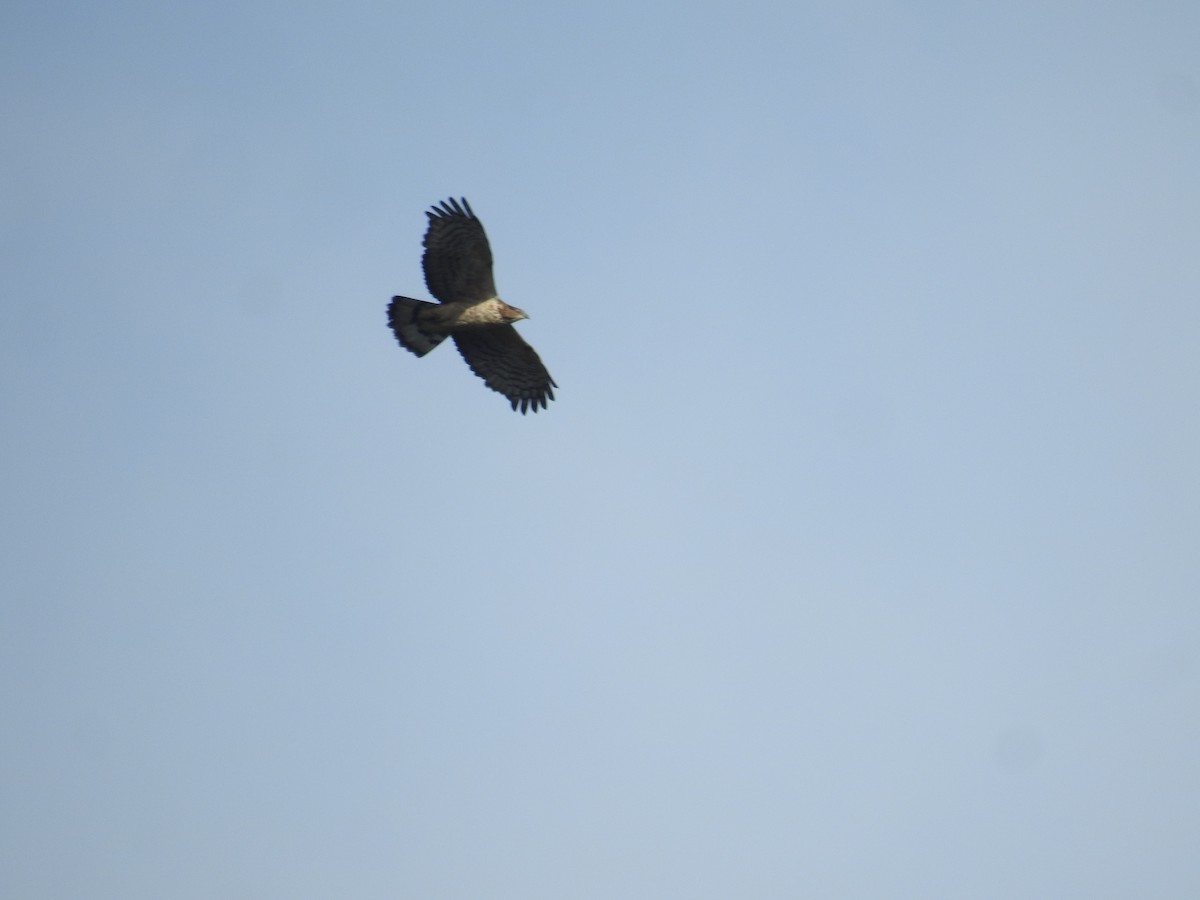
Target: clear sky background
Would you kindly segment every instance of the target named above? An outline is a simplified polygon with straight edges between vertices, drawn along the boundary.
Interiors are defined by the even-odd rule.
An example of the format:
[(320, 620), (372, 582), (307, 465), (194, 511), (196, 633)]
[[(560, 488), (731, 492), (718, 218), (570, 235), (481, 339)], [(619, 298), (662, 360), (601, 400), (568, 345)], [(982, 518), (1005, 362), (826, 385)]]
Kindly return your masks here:
[[(0, 10), (0, 487), (0, 896), (25, 900), (212, 898), (1179, 898), (1200, 896), (1200, 11), (1196, 2), (786, 3), (9, 3)], [(419, 263), (426, 207), (450, 195), (468, 197), (490, 233), (501, 295), (533, 316), (520, 326), (562, 387), (548, 411), (522, 417), (475, 378), (448, 344), (420, 361), (395, 344), (384, 313), (392, 293), (426, 296)]]

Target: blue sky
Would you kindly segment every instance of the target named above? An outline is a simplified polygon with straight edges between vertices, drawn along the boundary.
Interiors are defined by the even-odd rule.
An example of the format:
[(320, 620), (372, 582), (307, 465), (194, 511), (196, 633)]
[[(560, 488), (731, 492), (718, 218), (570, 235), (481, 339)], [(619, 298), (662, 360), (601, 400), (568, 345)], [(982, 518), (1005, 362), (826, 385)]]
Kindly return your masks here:
[[(1200, 8), (1193, 3), (431, 4), (9, 3), (0, 11), (0, 400), (4, 506), (0, 601), (0, 895), (25, 898), (684, 898), (1182, 897), (1200, 894), (1195, 838), (1200, 822), (1200, 353)], [(490, 233), (501, 296), (532, 314), (520, 327), (559, 382), (558, 400), (538, 416), (517, 416), (446, 347), (419, 361), (394, 344), (384, 314), (392, 293), (424, 296), (419, 250), (428, 205), (451, 195), (468, 197)]]

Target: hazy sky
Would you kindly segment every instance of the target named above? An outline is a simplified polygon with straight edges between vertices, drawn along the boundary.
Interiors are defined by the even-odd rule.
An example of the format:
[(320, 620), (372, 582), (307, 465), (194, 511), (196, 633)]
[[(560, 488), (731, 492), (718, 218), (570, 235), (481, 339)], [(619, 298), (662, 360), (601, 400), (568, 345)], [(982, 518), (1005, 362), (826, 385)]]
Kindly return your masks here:
[[(1200, 4), (1189, 2), (798, 3), (56, 3), (9, 1), (0, 10), (0, 456), (0, 897), (33, 900), (272, 898), (647, 898), (1186, 898), (1200, 893)], [(449, 344), (419, 361), (394, 343), (384, 311), (392, 293), (426, 296), (419, 264), (426, 207), (449, 196), (466, 196), (490, 232), (501, 295), (533, 316), (520, 326), (561, 387), (547, 412), (521, 417), (473, 376)]]

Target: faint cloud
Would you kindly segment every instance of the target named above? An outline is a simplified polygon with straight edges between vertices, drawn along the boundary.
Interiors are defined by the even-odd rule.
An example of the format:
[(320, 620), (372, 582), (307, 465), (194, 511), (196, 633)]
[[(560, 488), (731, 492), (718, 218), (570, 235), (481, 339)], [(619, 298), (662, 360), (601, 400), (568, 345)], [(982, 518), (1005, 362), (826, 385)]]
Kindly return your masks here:
[(999, 733), (993, 743), (993, 754), (999, 769), (1011, 772), (1023, 772), (1034, 768), (1044, 756), (1044, 742), (1040, 731), (1034, 728), (1014, 725)]

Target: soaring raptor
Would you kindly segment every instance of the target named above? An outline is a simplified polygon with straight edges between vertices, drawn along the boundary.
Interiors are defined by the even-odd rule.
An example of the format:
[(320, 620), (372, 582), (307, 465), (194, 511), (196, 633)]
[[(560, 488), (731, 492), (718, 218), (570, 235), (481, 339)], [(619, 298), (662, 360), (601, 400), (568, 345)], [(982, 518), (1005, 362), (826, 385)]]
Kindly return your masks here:
[(536, 412), (554, 398), (552, 388), (557, 386), (533, 348), (518, 334), (512, 324), (529, 316), (523, 311), (502, 301), (497, 295), (492, 272), (492, 254), (483, 226), (464, 197), (461, 202), (452, 198), (426, 212), (430, 223), (423, 242), (425, 249), (422, 261), (427, 288), (440, 304), (399, 296), (394, 297), (388, 307), (389, 325), (401, 345), (418, 356), (425, 355), (450, 335), (467, 364), (489, 387), (507, 397), (515, 410)]

